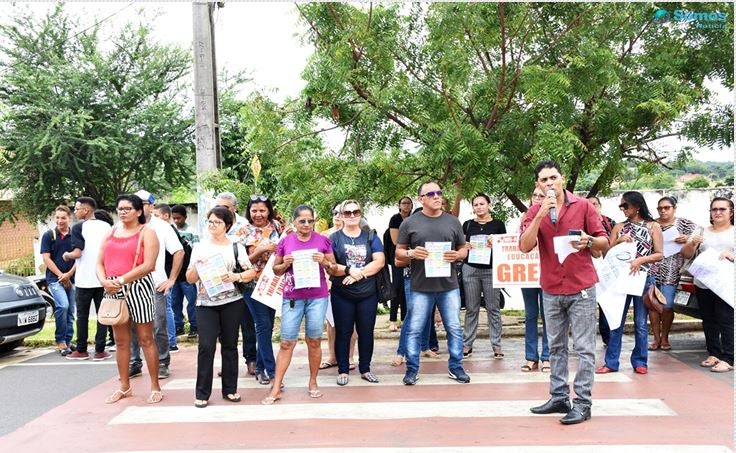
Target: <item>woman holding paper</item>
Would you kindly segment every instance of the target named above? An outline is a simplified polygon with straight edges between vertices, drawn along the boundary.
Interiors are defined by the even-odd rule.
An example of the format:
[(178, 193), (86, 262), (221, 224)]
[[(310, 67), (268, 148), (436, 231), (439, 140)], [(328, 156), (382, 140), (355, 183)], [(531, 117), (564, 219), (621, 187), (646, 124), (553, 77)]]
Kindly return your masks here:
[(472, 205), (475, 218), (463, 223), (463, 230), (469, 251), (462, 268), (462, 280), (464, 289), (466, 310), (465, 315), (463, 357), (471, 356), (473, 349), (473, 344), (476, 338), (482, 293), (485, 299), (490, 339), (495, 359), (499, 359), (504, 357), (501, 346), (501, 337), (502, 323), (500, 311), (500, 290), (493, 288), (492, 261), (492, 234), (506, 234), (506, 228), (502, 221), (492, 219), (490, 212), (490, 197), (480, 192), (472, 198)]
[(664, 253), (665, 257), (659, 265), (659, 269), (656, 275), (657, 286), (665, 296), (667, 303), (661, 315), (656, 310), (650, 310), (649, 317), (654, 339), (649, 345), (649, 350), (670, 350), (671, 346), (668, 337), (674, 318), (673, 308), (676, 291), (680, 278), (685, 259), (679, 251), (675, 252), (677, 247), (681, 248), (687, 241), (689, 236), (698, 228), (694, 222), (680, 217), (676, 217), (677, 199), (667, 195), (658, 201), (657, 211), (659, 215), (658, 222), (663, 232), (664, 242)]
[[(734, 350), (734, 308), (711, 290), (701, 281), (696, 278), (694, 282), (696, 286), (696, 293), (703, 320), (703, 328), (705, 335), (707, 349), (709, 356), (700, 364), (704, 367), (711, 367), (712, 372), (728, 372), (733, 370)], [(683, 247), (681, 253), (686, 259), (708, 251), (715, 251), (719, 260), (734, 261), (734, 204), (732, 200), (721, 197), (715, 197), (710, 204), (710, 226), (704, 229), (702, 235), (695, 235)]]
[[(239, 402), (242, 398), (237, 392), (238, 370), (238, 353), (237, 344), (241, 320), (245, 309), (242, 292), (233, 284), (237, 282), (250, 282), (255, 278), (256, 272), (252, 267), (246, 251), (242, 244), (235, 245), (227, 235), (235, 220), (233, 213), (227, 207), (214, 207), (206, 215), (209, 238), (195, 244), (186, 276), (188, 283), (199, 282), (197, 301), (198, 341), (197, 374), (194, 406), (200, 408), (206, 408), (212, 391), (214, 355), (218, 338), (221, 344), (222, 372), (222, 398), (231, 402)], [(237, 261), (244, 272), (235, 273), (237, 247)]]
[[(246, 231), (244, 242), (248, 254), (248, 258), (255, 268), (256, 274), (254, 283), (258, 280), (270, 258), (276, 249), (282, 229), (281, 224), (274, 219), (274, 211), (272, 201), (265, 195), (252, 195), (247, 206), (246, 215), (249, 225), (245, 227)], [(252, 298), (255, 285), (251, 285), (244, 293), (246, 305), (254, 320), (257, 340), (256, 369), (256, 380), (262, 385), (268, 385), (275, 372), (275, 361), (273, 352), (272, 339), (275, 314), (274, 309)]]
[(646, 292), (650, 284), (654, 284), (654, 277), (657, 273), (657, 263), (663, 259), (663, 246), (662, 231), (659, 225), (653, 218), (641, 193), (630, 190), (622, 195), (619, 207), (626, 217), (625, 221), (614, 226), (611, 235), (611, 248), (623, 242), (634, 243), (636, 248), (635, 256), (631, 256), (630, 267), (630, 276), (636, 276), (641, 271), (647, 273), (644, 288), (641, 296), (627, 295), (623, 312), (621, 325), (616, 329), (611, 331), (609, 342), (605, 356), (605, 364), (596, 370), (597, 375), (618, 371), (622, 342), (622, 338), (626, 315), (632, 300), (634, 304), (635, 346), (631, 355), (631, 363), (636, 374), (647, 374), (648, 352), (647, 343), (648, 339), (647, 310), (643, 302), (643, 296)]
[(362, 379), (372, 383), (379, 382), (378, 378), (371, 372), (370, 368), (374, 344), (373, 330), (375, 326), (377, 305), (376, 284), (374, 276), (385, 266), (383, 247), (376, 233), (362, 230), (359, 225), (362, 215), (360, 206), (356, 200), (347, 200), (342, 204), (341, 213), (344, 224), (343, 229), (332, 234), (330, 238), (337, 265), (328, 269), (332, 280), (331, 297), (336, 333), (335, 345), (338, 367), (337, 385), (344, 385), (348, 384), (350, 341), (355, 329), (358, 335), (359, 369)]
[(262, 400), (260, 404), (271, 405), (281, 398), (281, 385), (291, 360), (302, 320), (305, 319), (305, 340), (307, 344), (310, 375), (309, 382), (309, 397), (320, 398), (323, 394), (318, 388), (317, 379), (321, 358), (321, 338), (328, 300), (327, 284), (324, 269), (331, 269), (336, 266), (330, 240), (314, 231), (314, 210), (306, 205), (300, 205), (295, 208), (293, 219), (297, 230), (281, 239), (276, 250), (273, 270), (276, 275), (286, 275), (283, 297), (281, 321), (281, 337), (280, 348), (276, 361), (276, 372), (270, 395)]

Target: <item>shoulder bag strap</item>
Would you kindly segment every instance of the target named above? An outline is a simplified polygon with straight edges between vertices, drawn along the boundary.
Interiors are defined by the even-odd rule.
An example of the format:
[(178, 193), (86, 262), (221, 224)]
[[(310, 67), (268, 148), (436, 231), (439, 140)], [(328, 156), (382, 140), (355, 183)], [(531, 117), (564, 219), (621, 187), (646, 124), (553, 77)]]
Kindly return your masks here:
[(139, 238), (137, 244), (136, 250), (133, 262), (133, 268), (137, 267), (136, 266), (137, 260), (139, 256), (141, 246), (143, 237), (143, 230), (145, 229), (145, 225), (139, 229)]

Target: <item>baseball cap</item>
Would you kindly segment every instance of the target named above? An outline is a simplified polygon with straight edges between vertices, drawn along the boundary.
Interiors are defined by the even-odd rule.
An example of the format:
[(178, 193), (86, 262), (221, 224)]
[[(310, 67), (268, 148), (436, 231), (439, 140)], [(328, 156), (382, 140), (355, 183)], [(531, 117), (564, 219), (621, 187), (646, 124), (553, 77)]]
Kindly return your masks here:
[(155, 197), (149, 192), (145, 190), (140, 190), (134, 193), (134, 195), (138, 196), (144, 203), (148, 203), (152, 205), (153, 205), (155, 201)]

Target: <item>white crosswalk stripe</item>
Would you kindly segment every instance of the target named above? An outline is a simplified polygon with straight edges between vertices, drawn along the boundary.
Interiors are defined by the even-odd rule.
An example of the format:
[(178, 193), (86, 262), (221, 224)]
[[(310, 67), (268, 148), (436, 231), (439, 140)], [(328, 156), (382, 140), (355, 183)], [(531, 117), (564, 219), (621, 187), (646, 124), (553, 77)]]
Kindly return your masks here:
[[(189, 406), (129, 407), (110, 421), (110, 424), (195, 423), (208, 423), (297, 420), (311, 419), (358, 420), (376, 420), (422, 418), (477, 418), (500, 417), (539, 417), (530, 413), (529, 408), (544, 403), (538, 400), (489, 401), (476, 401), (369, 402), (296, 404), (276, 404), (271, 406), (247, 405), (211, 406), (204, 410)], [(592, 410), (596, 416), (673, 416), (678, 415), (660, 399), (596, 399)], [(559, 413), (549, 415), (559, 417)]]
[(352, 453), (480, 453), (589, 453), (620, 453), (623, 449), (628, 453), (654, 453), (658, 452), (677, 453), (729, 453), (733, 451), (724, 446), (706, 445), (663, 445), (659, 444), (647, 445), (596, 445), (555, 446), (525, 446), (527, 445), (493, 447), (487, 446), (479, 447), (457, 446), (427, 447), (416, 447), (364, 448), (347, 446), (338, 448), (297, 448), (293, 449), (243, 450), (176, 450), (116, 451), (116, 453), (269, 453), (344, 453), (347, 448)]

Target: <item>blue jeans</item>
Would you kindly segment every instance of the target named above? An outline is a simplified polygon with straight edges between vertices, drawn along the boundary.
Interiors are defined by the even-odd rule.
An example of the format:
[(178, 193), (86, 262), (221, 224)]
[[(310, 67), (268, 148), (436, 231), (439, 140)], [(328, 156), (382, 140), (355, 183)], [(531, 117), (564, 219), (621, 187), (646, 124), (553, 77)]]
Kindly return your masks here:
[(427, 321), (431, 317), (433, 307), (435, 303), (439, 309), (447, 332), (449, 356), (448, 364), (450, 369), (462, 368), (463, 336), (460, 320), (460, 297), (459, 288), (446, 291), (432, 292), (412, 291), (411, 302), (413, 306), (411, 310), (412, 314), (406, 340), (407, 358), (407, 372), (418, 373), (419, 369), (420, 344)]
[[(635, 345), (630, 358), (632, 367), (647, 367), (648, 353), (648, 311), (643, 302), (643, 296), (638, 296), (628, 295), (626, 299), (621, 325), (616, 329), (611, 331), (609, 342), (605, 357), (605, 366), (613, 370), (618, 370), (620, 365), (620, 357), (622, 346), (622, 338), (624, 326), (627, 314), (632, 301), (634, 304), (634, 313)], [(642, 295), (646, 293), (649, 285), (654, 284), (654, 278), (648, 277)]]
[[(185, 281), (177, 281), (172, 287), (169, 292), (170, 305), (173, 311), (173, 322), (168, 322), (168, 326), (174, 327), (174, 332), (179, 331), (183, 331), (184, 326), (183, 301), (186, 297), (187, 303), (186, 309), (188, 318), (190, 325), (190, 332), (197, 332), (196, 305), (197, 291), (196, 284), (191, 284)], [(169, 331), (172, 331), (171, 327), (169, 327)]]
[(247, 308), (250, 311), (255, 323), (256, 337), (256, 375), (261, 374), (265, 371), (269, 377), (275, 377), (275, 361), (273, 352), (272, 339), (275, 314), (275, 310), (257, 301), (252, 298), (252, 290), (244, 292), (244, 296)]
[(525, 309), (525, 357), (527, 361), (532, 361), (536, 362), (540, 360), (538, 349), (538, 318), (541, 313), (542, 319), (543, 332), (542, 339), (542, 348), (541, 361), (549, 361), (549, 348), (547, 336), (546, 322), (544, 315), (544, 308), (541, 288), (521, 288)]
[(668, 285), (664, 284), (658, 286), (658, 287), (665, 297), (667, 303), (664, 308), (672, 309), (674, 305), (675, 296), (676, 296), (677, 287), (674, 285)]
[[(399, 345), (396, 354), (405, 357), (407, 356), (406, 345), (406, 339), (409, 328), (412, 304), (411, 301), (412, 290), (411, 292), (411, 283), (409, 278), (405, 278), (404, 283), (404, 291), (406, 302), (406, 315), (404, 319), (400, 330)], [(432, 315), (427, 320), (421, 340), (421, 352), (430, 349), (431, 345), (438, 346), (438, 342), (435, 329)]]
[(56, 344), (65, 343), (69, 346), (73, 337), (74, 331), (74, 306), (72, 302), (75, 300), (75, 286), (71, 284), (69, 288), (65, 288), (57, 281), (48, 285), (54, 300), (55, 309), (54, 312), (56, 327), (55, 338)]

